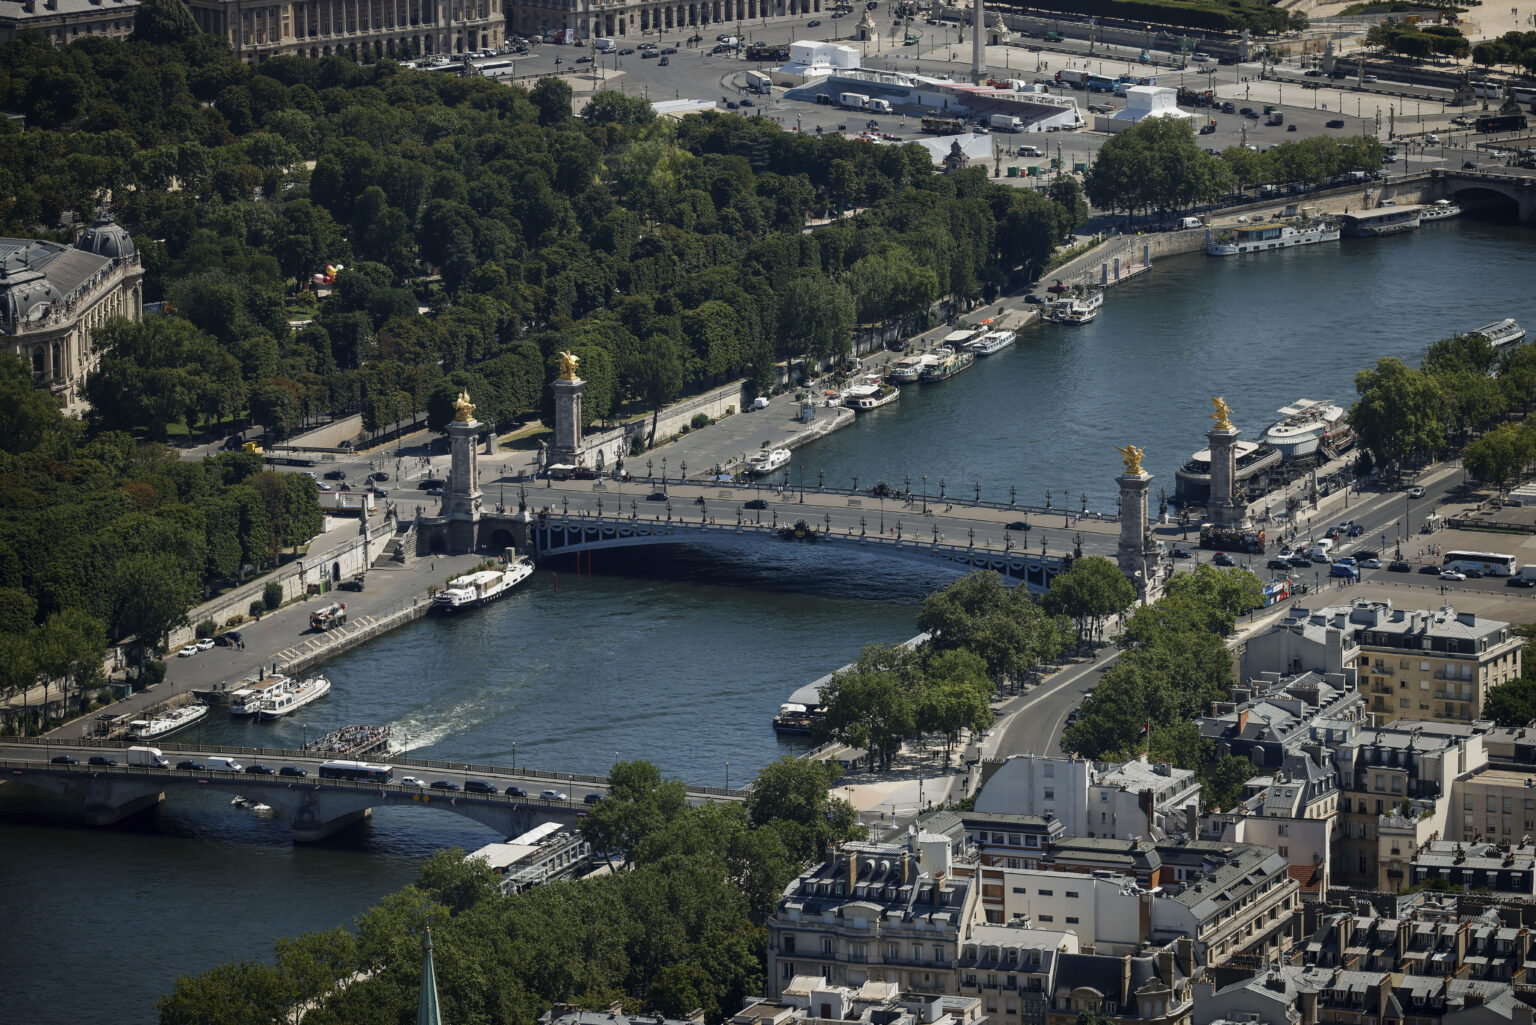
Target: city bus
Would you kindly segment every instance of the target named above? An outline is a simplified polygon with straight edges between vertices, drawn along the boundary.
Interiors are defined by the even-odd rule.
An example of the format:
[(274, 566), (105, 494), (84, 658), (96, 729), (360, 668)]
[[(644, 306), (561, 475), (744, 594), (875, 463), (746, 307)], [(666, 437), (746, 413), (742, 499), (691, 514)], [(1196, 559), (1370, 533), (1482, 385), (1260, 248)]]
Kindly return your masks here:
[(319, 767), (318, 774), (320, 778), (384, 784), (393, 783), (392, 766), (345, 760), (333, 760), (325, 762)]
[(1448, 551), (1443, 556), (1442, 569), (1466, 573), (1476, 571), (1486, 576), (1509, 577), (1515, 573), (1517, 567), (1514, 555), (1473, 551)]
[(1524, 130), (1528, 127), (1527, 117), (1519, 112), (1509, 114), (1495, 114), (1478, 116), (1474, 123), (1475, 130), (1481, 133), (1491, 133)]
[(1114, 92), (1116, 83), (1114, 79), (1104, 75), (1090, 73), (1087, 78), (1087, 87), (1089, 91), (1098, 92)]

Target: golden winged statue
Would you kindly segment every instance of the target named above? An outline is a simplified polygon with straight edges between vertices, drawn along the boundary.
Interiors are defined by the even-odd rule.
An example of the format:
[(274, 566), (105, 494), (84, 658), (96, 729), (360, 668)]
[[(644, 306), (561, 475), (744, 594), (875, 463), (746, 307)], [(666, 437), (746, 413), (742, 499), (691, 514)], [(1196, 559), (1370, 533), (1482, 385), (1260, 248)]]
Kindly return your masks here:
[(560, 362), (559, 380), (576, 380), (580, 361), (579, 357), (568, 351), (561, 351), (559, 354)]
[(1211, 399), (1214, 409), (1211, 418), (1216, 421), (1216, 430), (1233, 430), (1233, 425), (1230, 418), (1231, 409), (1222, 397), (1214, 397)]
[(1132, 444), (1116, 450), (1122, 455), (1126, 475), (1137, 476), (1143, 473), (1141, 462), (1144, 450)]
[(475, 407), (470, 401), (466, 391), (461, 391), (453, 404), (455, 411), (455, 422), (466, 423), (472, 421)]

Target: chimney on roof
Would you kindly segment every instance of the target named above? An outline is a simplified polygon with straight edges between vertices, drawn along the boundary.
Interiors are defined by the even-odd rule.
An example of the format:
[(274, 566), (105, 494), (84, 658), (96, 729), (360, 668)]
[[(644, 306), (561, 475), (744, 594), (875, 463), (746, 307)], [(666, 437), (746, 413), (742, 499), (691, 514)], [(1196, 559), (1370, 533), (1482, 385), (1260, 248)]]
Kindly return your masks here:
[(1317, 1025), (1318, 1021), (1317, 1006), (1317, 994), (1315, 990), (1307, 989), (1302, 989), (1299, 994), (1300, 998), (1301, 1018), (1300, 1025)]
[(849, 851), (847, 855), (847, 884), (848, 890), (851, 895), (857, 879), (858, 863), (858, 857), (857, 853)]
[(705, 1013), (702, 1007), (690, 1011), (686, 1016), (686, 1020), (701, 1025), (705, 1020)]
[(911, 862), (912, 856), (909, 851), (903, 850), (900, 861), (901, 879), (902, 885), (907, 885), (911, 880)]
[(1250, 709), (1243, 709), (1238, 714), (1238, 722), (1237, 727), (1239, 734), (1245, 729), (1250, 717)]

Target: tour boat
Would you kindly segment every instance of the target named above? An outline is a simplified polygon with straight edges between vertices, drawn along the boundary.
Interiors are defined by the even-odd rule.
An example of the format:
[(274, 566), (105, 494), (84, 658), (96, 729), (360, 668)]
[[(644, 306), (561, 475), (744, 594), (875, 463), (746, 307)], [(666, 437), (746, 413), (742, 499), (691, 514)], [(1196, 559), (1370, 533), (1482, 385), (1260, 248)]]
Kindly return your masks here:
[(974, 354), (968, 351), (955, 352), (945, 347), (935, 351), (936, 360), (924, 368), (920, 380), (924, 383), (941, 382), (970, 367), (974, 361)]
[(313, 676), (300, 681), (291, 679), (273, 692), (256, 714), (263, 720), (275, 720), (298, 710), (325, 696), (331, 690), (331, 682), (323, 676)]
[(1416, 205), (1384, 205), (1376, 209), (1339, 215), (1343, 223), (1343, 234), (1347, 237), (1375, 237), (1401, 233), (1416, 230), (1420, 225), (1423, 207)]
[(1461, 215), (1462, 209), (1459, 205), (1445, 199), (1440, 199), (1422, 208), (1420, 212), (1420, 224), (1454, 218)]
[(887, 380), (895, 384), (918, 383), (926, 358), (923, 354), (906, 356), (895, 362), (888, 370), (886, 376)]
[(146, 741), (160, 738), (185, 728), (203, 719), (209, 711), (208, 706), (200, 704), (189, 704), (153, 717), (147, 720), (134, 720), (129, 725), (129, 737), (136, 741)]
[(488, 604), (503, 597), (533, 573), (533, 564), (526, 557), (517, 557), (503, 569), (479, 571), (450, 580), (444, 589), (433, 596), (433, 610), (440, 612), (455, 612)]
[(817, 716), (812, 714), (805, 705), (796, 703), (783, 703), (771, 722), (776, 733), (784, 735), (807, 736), (811, 735)]
[(1302, 399), (1279, 410), (1282, 418), (1264, 431), (1259, 440), (1278, 450), (1286, 461), (1314, 456), (1322, 446), (1337, 450), (1347, 430), (1347, 409), (1333, 402)]
[(231, 693), (230, 714), (237, 717), (255, 717), (260, 713), (271, 696), (288, 683), (289, 678), (284, 675), (271, 675), (243, 686)]
[(1239, 227), (1209, 235), (1205, 250), (1209, 256), (1229, 256), (1325, 242), (1338, 241), (1341, 229), (1330, 220), (1321, 219), (1297, 223), (1267, 224)]
[(1079, 325), (1088, 323), (1095, 319), (1103, 305), (1104, 295), (1103, 290), (1086, 290), (1058, 300), (1051, 304), (1046, 311), (1046, 317), (1054, 322)]
[(1484, 326), (1467, 333), (1472, 336), (1482, 338), (1495, 348), (1518, 344), (1525, 340), (1526, 332), (1513, 318), (1508, 318)]
[(1016, 339), (1015, 331), (999, 330), (988, 332), (980, 338), (969, 343), (969, 349), (978, 356), (986, 356), (994, 354), (1013, 343)]
[[(1189, 460), (1176, 469), (1173, 501), (1181, 505), (1203, 505), (1210, 500), (1212, 451), (1207, 447), (1194, 453)], [(1246, 490), (1251, 494), (1263, 489), (1260, 484), (1248, 485), (1249, 480), (1279, 466), (1282, 460), (1280, 454), (1271, 446), (1250, 441), (1239, 440), (1234, 444), (1235, 483), (1240, 491)]]
[(792, 456), (790, 450), (786, 448), (761, 451), (753, 456), (748, 460), (747, 472), (755, 476), (765, 476), (789, 464)]

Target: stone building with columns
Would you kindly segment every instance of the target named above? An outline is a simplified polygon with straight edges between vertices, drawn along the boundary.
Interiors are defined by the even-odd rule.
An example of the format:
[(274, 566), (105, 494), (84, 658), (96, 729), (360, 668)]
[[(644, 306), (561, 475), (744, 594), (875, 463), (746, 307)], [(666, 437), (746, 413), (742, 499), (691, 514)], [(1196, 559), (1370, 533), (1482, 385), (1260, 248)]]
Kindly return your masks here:
[(683, 29), (719, 25), (723, 27), (770, 18), (796, 17), (830, 10), (836, 0), (671, 0), (664, 2), (649, 0), (512, 0), (507, 9), (509, 30), (515, 34), (558, 33), (568, 30), (578, 39), (635, 37)]
[(61, 47), (83, 37), (126, 38), (132, 33), (139, 0), (0, 0), (0, 43), (11, 40), (23, 32), (33, 30), (40, 32), (56, 46)]
[(144, 272), (131, 237), (103, 208), (73, 246), (38, 240), (0, 238), (0, 336), (7, 351), (22, 356), (31, 366), (36, 382), (56, 396), (67, 412), (80, 412), (84, 405), (82, 388), (87, 375), (100, 361), (92, 340), (93, 332), (115, 316), (137, 321), (142, 315)]
[(314, 57), (341, 55), (353, 58), (389, 56), (406, 57), (424, 54), (453, 54), (500, 47), (505, 39), (506, 20), (501, 0), (298, 0), (294, 2), (252, 2), (248, 0), (187, 0), (194, 21), (201, 31), (225, 37), (238, 56), (252, 64), (278, 55)]

